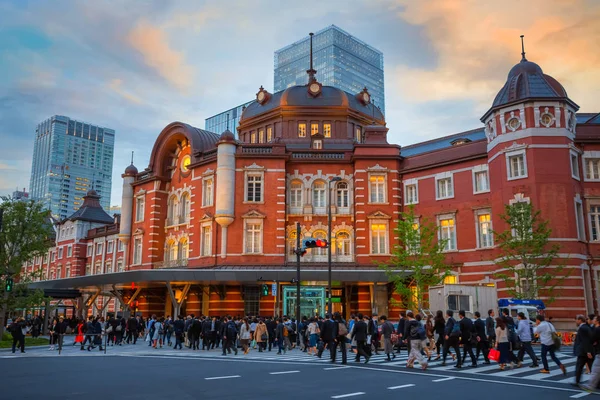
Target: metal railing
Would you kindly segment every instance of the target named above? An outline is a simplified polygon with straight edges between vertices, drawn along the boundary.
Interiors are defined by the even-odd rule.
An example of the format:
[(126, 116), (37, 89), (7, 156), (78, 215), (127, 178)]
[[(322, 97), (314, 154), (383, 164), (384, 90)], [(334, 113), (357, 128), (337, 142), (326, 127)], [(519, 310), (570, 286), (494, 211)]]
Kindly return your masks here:
[(174, 268), (187, 267), (188, 265), (188, 259), (186, 258), (187, 259), (169, 260), (161, 262), (157, 262), (153, 264), (153, 268), (156, 269)]

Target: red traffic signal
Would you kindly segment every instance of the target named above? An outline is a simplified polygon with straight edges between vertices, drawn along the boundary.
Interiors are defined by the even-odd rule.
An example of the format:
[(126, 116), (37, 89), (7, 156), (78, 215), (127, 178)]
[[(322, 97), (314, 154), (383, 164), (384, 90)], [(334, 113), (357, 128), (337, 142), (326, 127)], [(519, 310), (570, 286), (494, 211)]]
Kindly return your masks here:
[(328, 243), (327, 240), (321, 239), (317, 239), (316, 243), (316, 247), (322, 248), (326, 248), (328, 247)]
[(323, 239), (304, 239), (303, 243), (303, 247), (304, 249), (309, 248), (327, 248), (328, 244), (327, 240)]

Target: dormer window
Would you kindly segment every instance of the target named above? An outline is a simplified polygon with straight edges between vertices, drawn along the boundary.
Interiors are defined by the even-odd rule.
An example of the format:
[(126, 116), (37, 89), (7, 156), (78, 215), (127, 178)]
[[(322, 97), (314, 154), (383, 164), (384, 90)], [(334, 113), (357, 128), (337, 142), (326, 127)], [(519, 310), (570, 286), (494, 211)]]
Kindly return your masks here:
[(471, 140), (467, 138), (458, 138), (454, 140), (449, 143), (453, 146), (456, 146), (468, 143), (472, 142), (471, 141)]
[(317, 150), (321, 150), (322, 148), (322, 140), (315, 140), (314, 139), (312, 148)]

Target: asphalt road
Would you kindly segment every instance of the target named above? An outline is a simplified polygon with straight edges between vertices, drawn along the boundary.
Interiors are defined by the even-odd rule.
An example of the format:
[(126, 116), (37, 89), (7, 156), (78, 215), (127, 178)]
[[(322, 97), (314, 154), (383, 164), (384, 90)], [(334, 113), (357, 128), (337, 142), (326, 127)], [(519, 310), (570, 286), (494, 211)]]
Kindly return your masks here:
[(504, 400), (508, 398), (529, 399), (541, 398), (545, 400), (579, 398), (589, 394), (563, 385), (559, 387), (547, 387), (534, 383), (489, 380), (472, 377), (441, 377), (413, 372), (351, 365), (311, 364), (272, 362), (263, 360), (243, 361), (232, 357), (188, 358), (154, 355), (100, 356), (91, 354), (74, 357), (32, 357), (0, 359), (0, 375), (2, 384), (0, 399), (129, 399), (171, 399), (175, 400), (198, 399), (308, 399), (395, 399), (402, 397), (425, 399), (466, 399)]

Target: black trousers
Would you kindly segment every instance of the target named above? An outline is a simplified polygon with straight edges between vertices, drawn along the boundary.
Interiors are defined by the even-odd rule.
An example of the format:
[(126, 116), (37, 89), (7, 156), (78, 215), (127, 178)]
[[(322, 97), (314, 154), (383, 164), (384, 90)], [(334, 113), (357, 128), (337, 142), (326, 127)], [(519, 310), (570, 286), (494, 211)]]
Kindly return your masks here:
[(366, 347), (366, 341), (358, 341), (357, 339), (357, 352), (355, 360), (358, 361), (360, 361), (360, 356), (362, 356), (366, 359), (370, 358), (365, 349)]
[(584, 367), (587, 364), (591, 370), (594, 358), (588, 358), (587, 355), (585, 356), (578, 356), (577, 359), (575, 374), (575, 379), (577, 384), (581, 383), (580, 382)]
[(228, 352), (231, 353), (232, 348), (237, 356), (237, 354), (238, 352), (236, 347), (235, 346), (235, 339), (230, 339), (228, 338), (223, 340), (223, 353), (221, 354), (225, 355), (227, 351)]
[(521, 347), (518, 353), (517, 357), (520, 362), (522, 362), (524, 358), (524, 353), (527, 353), (533, 362), (533, 365), (537, 365), (537, 358), (534, 352), (530, 341), (528, 342), (521, 342)]
[(465, 342), (467, 343), (463, 343), (463, 360), (461, 361), (465, 362), (467, 354), (468, 354), (471, 359), (473, 365), (476, 365), (477, 363), (473, 350), (472, 345), (470, 341)]
[[(334, 340), (329, 341), (325, 342), (330, 353), (330, 357), (333, 362), (336, 358), (336, 354), (337, 346)], [(325, 344), (319, 349), (318, 353), (318, 357), (320, 358), (325, 348)]]
[(488, 341), (484, 339), (482, 339), (477, 343), (476, 352), (476, 359), (479, 359), (479, 356), (482, 352), (485, 362), (489, 362), (488, 356), (489, 352)]
[(12, 349), (13, 354), (16, 350), (17, 344), (21, 352), (24, 352), (25, 341), (25, 337), (23, 335), (19, 336), (13, 336)]
[(441, 351), (442, 351), (444, 340), (444, 335), (443, 333), (438, 335), (438, 338), (436, 342), (436, 347), (437, 355), (439, 356)]
[(133, 338), (133, 344), (136, 344), (138, 336), (138, 335), (137, 331), (128, 330), (127, 333), (126, 339), (126, 343), (130, 343)]
[(458, 339), (449, 338), (449, 339), (444, 341), (443, 354), (442, 359), (444, 363), (445, 363), (447, 356), (448, 353), (450, 348), (453, 348), (455, 351), (457, 359), (457, 365), (462, 365), (461, 358), (459, 343)]
[(347, 362), (347, 354), (346, 337), (344, 336), (339, 336), (338, 339), (337, 345), (339, 345), (341, 354), (342, 354), (342, 364), (346, 364)]

